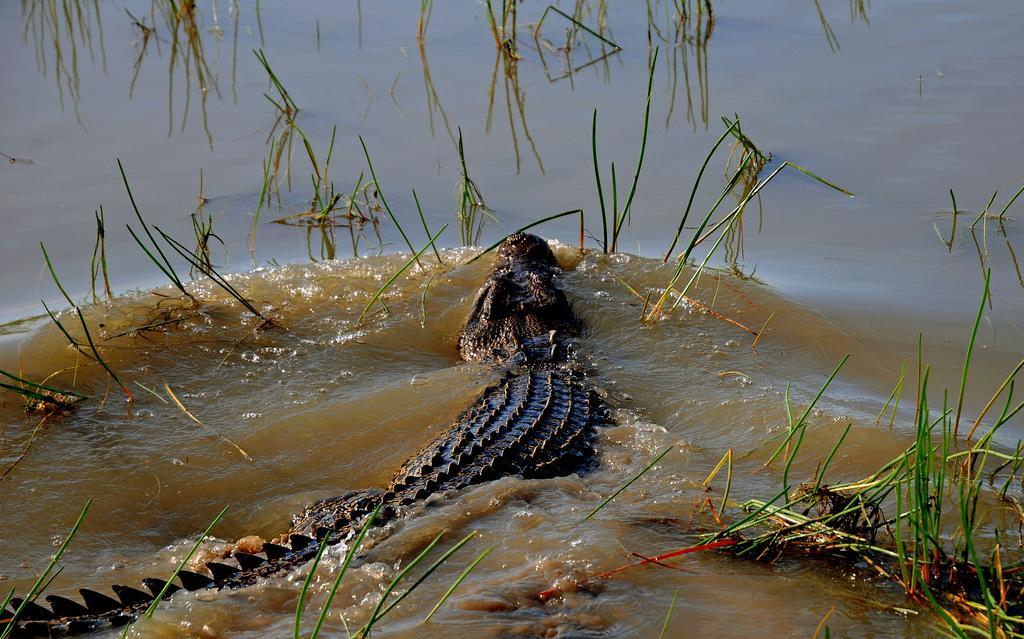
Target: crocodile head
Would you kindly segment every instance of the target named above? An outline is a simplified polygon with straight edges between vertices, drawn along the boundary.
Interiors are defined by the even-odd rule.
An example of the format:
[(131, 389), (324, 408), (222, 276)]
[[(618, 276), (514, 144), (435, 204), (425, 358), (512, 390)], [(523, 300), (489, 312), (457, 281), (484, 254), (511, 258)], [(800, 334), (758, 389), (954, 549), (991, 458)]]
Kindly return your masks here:
[(558, 267), (556, 259), (547, 242), (538, 236), (519, 232), (508, 236), (500, 245), (497, 252), (497, 258), (499, 265), (516, 263), (523, 267), (546, 268), (554, 269)]
[(559, 335), (574, 334), (578, 332), (579, 323), (568, 301), (556, 282), (559, 269), (555, 257), (544, 239), (533, 235), (517, 233), (508, 237), (500, 246), (494, 268), (475, 299), (470, 315), (459, 335), (459, 349), (462, 359), (472, 362), (502, 362), (519, 352), (531, 355), (527, 347)]

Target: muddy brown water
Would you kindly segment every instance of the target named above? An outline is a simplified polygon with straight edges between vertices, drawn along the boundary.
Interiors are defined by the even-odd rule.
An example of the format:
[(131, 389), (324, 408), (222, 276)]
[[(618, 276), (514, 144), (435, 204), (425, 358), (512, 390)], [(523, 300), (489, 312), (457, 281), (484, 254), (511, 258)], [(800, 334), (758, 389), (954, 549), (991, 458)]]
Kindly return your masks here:
[[(405, 260), (393, 225), (366, 234), (356, 260), (342, 231), (332, 259), (316, 233), (262, 222), (253, 261), (247, 251), (273, 108), (262, 96), (267, 81), (249, 50), (261, 46), (302, 110), (298, 122), (318, 146), (338, 127), (332, 175), (346, 190), (366, 168), (356, 135), (365, 137), (387, 197), (417, 244), (423, 241), (410, 191), (416, 187), (432, 230), (453, 222), (458, 160), (448, 129), (462, 128), (470, 172), (499, 218), (483, 230), (487, 242), (541, 216), (582, 205), (590, 231), (600, 236), (590, 154), (590, 111), (598, 107), (601, 163), (616, 162), (621, 188), (635, 163), (648, 58), (646, 8), (612, 2), (606, 21), (623, 51), (563, 78), (566, 63), (545, 47), (545, 67), (524, 27), (517, 85), (508, 90), (500, 61), (490, 110), (494, 47), (481, 4), (437, 3), (422, 51), (415, 38), (418, 11), (399, 3), (304, 3), (300, 6), (200, 3), (201, 39), (218, 88), (203, 98), (178, 65), (169, 74), (170, 34), (146, 1), (126, 4), (164, 39), (147, 45), (131, 99), (128, 90), (143, 38), (119, 4), (38, 1), (0, 5), (0, 48), (7, 88), (0, 97), (0, 153), (23, 160), (0, 168), (0, 300), (0, 368), (78, 388), (93, 397), (68, 415), (41, 420), (8, 394), (0, 407), (0, 468), (26, 455), (0, 483), (0, 591), (29, 586), (90, 496), (93, 507), (50, 592), (167, 575), (222, 506), (231, 507), (204, 553), (245, 534), (276, 535), (306, 502), (354, 488), (379, 486), (494, 378), (493, 370), (457, 364), (453, 338), (490, 262), (460, 266), (474, 251), (446, 249), (447, 268), (410, 272), (386, 298), (393, 315), (355, 322), (368, 298)], [(996, 188), (998, 211), (1023, 182), (1015, 156), (1024, 138), (1016, 119), (1023, 51), (1014, 29), (1024, 16), (1018, 2), (987, 6), (910, 2), (894, 6), (838, 3), (823, 7), (828, 33), (812, 3), (717, 3), (711, 37), (661, 46), (647, 156), (624, 246), (632, 255), (576, 257), (577, 222), (554, 222), (538, 230), (559, 241), (569, 295), (588, 327), (579, 352), (615, 409), (616, 425), (602, 431), (599, 468), (589, 476), (537, 481), (508, 478), (433, 502), (380, 533), (340, 589), (327, 627), (333, 637), (366, 620), (390, 579), (442, 529), (447, 545), (474, 530), (479, 535), (374, 630), (385, 636), (656, 636), (674, 592), (680, 593), (669, 636), (810, 636), (825, 613), (836, 637), (933, 636), (937, 620), (890, 584), (818, 562), (753, 563), (703, 552), (680, 562), (683, 572), (649, 566), (542, 606), (536, 592), (624, 563), (631, 552), (652, 553), (688, 546), (702, 480), (730, 447), (738, 456), (733, 496), (767, 498), (779, 490), (780, 471), (756, 471), (770, 453), (764, 442), (785, 429), (784, 390), (805, 405), (841, 356), (852, 357), (819, 406), (792, 475), (809, 478), (847, 424), (854, 425), (829, 474), (833, 480), (863, 478), (910, 443), (907, 397), (894, 430), (873, 421), (922, 331), (935, 389), (954, 388), (986, 268), (992, 267), (993, 298), (984, 313), (965, 411), (972, 419), (1024, 351), (1024, 285), (1019, 281), (1020, 201), (1004, 221), (969, 226)], [(671, 272), (660, 260), (704, 154), (720, 132), (719, 115), (738, 112), (747, 133), (778, 158), (801, 163), (858, 194), (851, 200), (795, 174), (778, 178), (745, 218), (743, 242), (702, 279), (694, 296), (734, 320), (755, 328), (775, 316), (754, 353), (749, 334), (692, 306), (650, 325), (637, 322), (643, 304), (623, 283), (645, 294), (663, 288)], [(207, 281), (196, 280), (198, 310), (177, 303), (122, 227), (134, 221), (113, 158), (122, 158), (146, 218), (179, 237), (187, 237), (199, 182), (226, 248), (213, 256), (239, 287), (289, 329), (253, 331), (253, 320)], [(104, 340), (106, 355), (138, 399), (130, 407), (97, 367), (75, 356), (55, 328), (39, 320), (39, 298), (58, 301), (35, 244), (44, 240), (73, 298), (86, 299), (94, 207), (105, 205), (114, 299), (84, 309), (101, 339), (180, 313), (189, 318), (168, 330)], [(175, 598), (136, 630), (137, 636), (287, 636), (304, 571), (242, 591)], [(296, 146), (292, 190), (262, 212), (264, 221), (303, 209), (308, 171)], [(427, 627), (419, 622), (465, 565), (488, 546), (496, 547)], [(585, 524), (584, 515), (661, 450), (675, 447), (651, 473)], [(308, 618), (322, 605), (341, 557), (334, 550), (316, 580)], [(56, 41), (38, 8), (84, 10)], [(722, 158), (716, 156), (694, 213), (703, 213), (721, 187)], [(939, 241), (951, 232), (949, 187), (964, 211), (951, 251)], [(202, 428), (167, 401), (166, 384), (201, 422)], [(1001, 433), (1011, 448), (1023, 431), (1019, 418)], [(525, 2), (519, 20), (536, 21), (544, 5)], [(573, 55), (578, 67), (598, 48), (592, 39)], [(565, 25), (552, 22), (544, 36), (556, 44)], [(665, 33), (665, 4), (651, 4)], [(441, 243), (457, 245), (454, 223)]]

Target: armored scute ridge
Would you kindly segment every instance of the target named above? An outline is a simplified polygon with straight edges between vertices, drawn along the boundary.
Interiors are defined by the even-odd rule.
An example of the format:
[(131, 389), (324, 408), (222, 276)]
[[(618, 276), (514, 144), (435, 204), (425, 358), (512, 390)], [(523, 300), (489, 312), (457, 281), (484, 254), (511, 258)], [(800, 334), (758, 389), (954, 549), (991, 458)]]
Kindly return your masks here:
[[(595, 427), (606, 419), (606, 407), (572, 365), (569, 340), (580, 331), (580, 323), (562, 290), (557, 286), (558, 266), (547, 242), (535, 236), (517, 233), (506, 239), (499, 249), (495, 267), (477, 295), (470, 314), (459, 335), (459, 351), (463, 361), (494, 364), (504, 370), (500, 381), (484, 390), (473, 406), (461, 414), (450, 428), (404, 464), (385, 490), (362, 490), (316, 502), (294, 517), (291, 529), (272, 543), (264, 543), (261, 555), (234, 551), (234, 563), (206, 563), (210, 575), (183, 570), (179, 575), (180, 586), (170, 585), (166, 597), (183, 590), (238, 588), (252, 585), (262, 578), (303, 565), (315, 556), (319, 541), (328, 535), (330, 544), (346, 540), (378, 505), (383, 506), (375, 522), (380, 525), (400, 515), (404, 507), (435, 493), (452, 491), (513, 474), (535, 479), (585, 471), (594, 460)], [(146, 591), (122, 585), (112, 586), (114, 597), (82, 588), (82, 602), (52, 594), (45, 598), (50, 608), (32, 602), (23, 611), (15, 629), (15, 637), (70, 635), (126, 624), (137, 618), (166, 585), (160, 579), (145, 579)], [(12, 600), (15, 610), (22, 600)]]

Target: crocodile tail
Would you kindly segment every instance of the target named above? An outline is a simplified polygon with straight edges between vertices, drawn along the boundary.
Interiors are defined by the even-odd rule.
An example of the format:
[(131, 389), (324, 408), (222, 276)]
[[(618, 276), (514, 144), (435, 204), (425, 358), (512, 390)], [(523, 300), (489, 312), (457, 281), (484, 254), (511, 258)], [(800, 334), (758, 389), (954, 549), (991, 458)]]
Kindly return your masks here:
[(129, 586), (116, 584), (112, 586), (112, 592), (106, 593), (84, 588), (79, 590), (81, 600), (57, 595), (44, 596), (49, 607), (34, 601), (24, 603), (21, 598), (15, 597), (11, 599), (11, 610), (3, 610), (0, 624), (9, 624), (13, 619), (12, 637), (56, 637), (86, 633), (112, 627), (123, 626), (137, 619), (161, 593), (167, 598), (188, 585), (193, 589), (215, 587), (214, 579), (189, 571), (181, 571), (179, 579), (183, 585), (167, 584), (163, 579), (145, 578), (142, 584), (145, 590)]
[[(260, 553), (248, 553), (235, 550), (231, 556), (232, 561), (205, 563), (208, 574), (186, 570), (179, 571), (176, 583), (170, 583), (158, 578), (142, 579), (143, 589), (122, 585), (113, 585), (109, 593), (84, 588), (79, 590), (81, 600), (57, 595), (44, 596), (49, 608), (34, 600), (24, 604), (22, 598), (12, 597), (9, 610), (0, 610), (0, 633), (13, 622), (11, 637), (57, 637), (83, 634), (126, 625), (138, 619), (161, 593), (167, 599), (182, 591), (193, 591), (209, 589), (236, 589), (255, 584), (259, 579), (302, 566), (314, 557), (324, 536), (329, 536), (328, 543), (334, 544), (344, 540), (352, 530), (380, 501), (380, 491), (357, 491), (309, 505), (296, 519), (290, 531), (271, 542), (264, 543)], [(19, 607), (22, 611), (14, 618)]]

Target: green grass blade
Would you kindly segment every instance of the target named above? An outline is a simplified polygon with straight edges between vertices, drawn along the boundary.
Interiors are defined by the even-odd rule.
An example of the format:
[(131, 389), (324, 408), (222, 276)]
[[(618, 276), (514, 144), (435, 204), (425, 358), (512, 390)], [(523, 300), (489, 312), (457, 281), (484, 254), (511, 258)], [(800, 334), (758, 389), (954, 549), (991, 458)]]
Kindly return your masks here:
[(15, 594), (15, 589), (12, 587), (11, 589), (5, 597), (0, 608), (0, 614), (6, 612), (7, 607)]
[[(162, 260), (162, 264), (153, 256), (137, 237), (135, 239), (144, 249), (147, 254), (185, 295), (191, 297), (184, 287), (181, 280), (177, 275), (172, 265), (162, 251), (151, 232), (148, 225), (142, 217), (131, 190), (121, 161), (117, 159), (119, 170), (133, 209), (143, 229)], [(134, 231), (132, 234), (135, 237)]]
[(991, 272), (989, 268), (986, 273), (983, 293), (981, 299), (966, 352), (957, 402), (957, 406), (953, 430), (953, 437), (956, 438), (961, 417), (965, 392), (972, 355), (981, 319), (984, 313), (985, 303), (989, 293)]
[(28, 604), (34, 601), (41, 592), (41, 587), (63, 555), (77, 533), (87, 514), (92, 502), (91, 497), (86, 503), (71, 530), (46, 568), (33, 585), (23, 599), (22, 603), (18, 608), (9, 622), (0, 635), (0, 639), (7, 639), (12, 635), (17, 621)]
[(43, 242), (40, 242), (40, 247), (47, 267), (51, 276), (57, 287), (70, 306), (74, 307), (78, 306), (73, 301), (61, 284), (52, 264)]
[[(798, 420), (794, 424), (790, 432), (794, 432), (804, 424), (817, 403), (849, 358), (850, 354), (846, 354), (840, 361), (817, 392)], [(764, 465), (766, 467), (771, 465), (774, 461), (782, 452), (788, 442), (788, 437), (776, 450)]]
[(814, 489), (817, 490), (821, 485), (827, 470), (835, 455), (843, 443), (850, 431), (853, 423), (849, 423), (846, 427), (841, 435), (822, 464), (816, 476), (815, 480)]
[(1003, 218), (1008, 210), (1024, 191), (1024, 186), (1022, 186), (1008, 202), (1001, 211), (997, 217), (999, 218)]
[[(103, 359), (93, 341), (81, 309), (74, 303), (60, 282), (42, 241), (40, 245), (47, 266), (54, 282), (66, 300), (76, 312), (88, 344), (96, 360), (106, 371), (113, 380), (119, 385), (130, 401), (134, 401), (134, 394), (120, 380), (116, 374)], [(75, 347), (81, 352), (81, 347), (78, 342), (71, 337), (69, 333), (44, 303), (44, 307), (53, 321)]]
[[(386, 200), (385, 196), (378, 180), (367, 148), (361, 136), (358, 137), (363, 150), (371, 175), (373, 181), (376, 186), (377, 193), (386, 211), (398, 230), (411, 252), (416, 253), (416, 251), (408, 237), (404, 231)], [(417, 264), (419, 255), (417, 253), (416, 258)]]
[(444, 530), (436, 535), (430, 543), (411, 561), (402, 569), (397, 573), (383, 592), (368, 621), (358, 634), (362, 637), (368, 636), (376, 622), (384, 615), (381, 612), (388, 597), (394, 590), (400, 581), (414, 569), (420, 562), (424, 560), (440, 541), (444, 535)]
[(664, 639), (670, 623), (672, 615), (678, 599), (679, 593), (678, 588), (674, 590), (673, 597), (659, 633), (658, 639)]
[(337, 590), (366, 534), (372, 525), (382, 508), (383, 504), (378, 504), (374, 511), (369, 515), (365, 523), (357, 536), (353, 541), (351, 547), (346, 554), (346, 556), (341, 568), (333, 583), (327, 599), (322, 610), (312, 633), (309, 639), (316, 639), (326, 618), (332, 602), (336, 594)]
[[(722, 134), (710, 149), (695, 179), (677, 231), (663, 259), (664, 262), (667, 262), (676, 246), (684, 228), (692, 207), (696, 193), (704, 173), (714, 154), (727, 137), (732, 134), (734, 130), (738, 125), (738, 120), (730, 125)], [(737, 169), (737, 176), (742, 172)], [(695, 235), (699, 235), (699, 229)]]
[(263, 203), (267, 196), (269, 180), (269, 173), (276, 142), (272, 138), (267, 159), (264, 165), (263, 177), (262, 181), (260, 194), (253, 222), (253, 227), (250, 238), (250, 255), (254, 257), (255, 247), (255, 240), (259, 221)]
[(301, 619), (309, 589), (323, 555), (329, 544), (330, 536), (326, 534), (321, 541), (316, 555), (311, 564), (308, 572), (302, 586), (296, 607), (293, 636), (293, 639), (300, 639), (301, 629)]
[(88, 344), (97, 362), (105, 369), (108, 374), (127, 396), (128, 400), (134, 402), (135, 400), (134, 396), (130, 389), (120, 380), (116, 374), (100, 355), (93, 341), (81, 310), (77, 307), (74, 308), (78, 316)]
[[(200, 546), (206, 539), (211, 531), (226, 513), (229, 507), (226, 505), (201, 534), (187, 555), (182, 559), (166, 581), (162, 589), (155, 597), (147, 609), (143, 612), (142, 617), (151, 618), (159, 605), (167, 594), (173, 583), (173, 582), (198, 550)], [(125, 628), (120, 637), (124, 639), (134, 624), (129, 624)]]
[(381, 612), (378, 618), (385, 616), (409, 594), (414, 590), (433, 573), (436, 569), (442, 565), (456, 552), (477, 535), (476, 531), (471, 532), (453, 546), (438, 559), (404, 592), (400, 595)]
[(163, 588), (144, 613), (144, 616), (151, 617), (169, 589), (172, 582), (184, 568), (198, 550), (198, 549), (208, 536), (211, 531), (220, 521), (230, 508), (226, 505), (211, 522), (202, 533), (189, 552), (178, 565), (167, 580)]
[(79, 343), (74, 339), (63, 325), (57, 318), (55, 314), (51, 311), (44, 301), (41, 300), (42, 305), (53, 322), (73, 347), (81, 353), (85, 354)]
[(429, 247), (433, 246), (436, 240), (446, 229), (448, 225), (446, 224), (428, 241), (427, 245), (414, 254), (404, 265), (381, 286), (364, 308), (357, 320), (357, 324), (362, 322), (369, 310), (381, 297), (388, 288), (414, 263), (419, 263), (419, 258)]
[[(425, 216), (416, 192), (413, 188), (412, 193), (423, 228), (427, 236), (432, 237), (426, 221)], [(435, 244), (431, 241), (431, 245), (438, 261), (439, 265), (443, 266), (443, 261)]]
[(473, 570), (482, 561), (494, 550), (494, 546), (490, 546), (474, 559), (463, 571), (430, 611), (424, 619), (422, 623), (428, 623), (433, 616), (454, 592), (458, 587)]
[(631, 187), (622, 211), (618, 220), (614, 221), (614, 225), (612, 240), (612, 253), (617, 250), (617, 241), (623, 225), (629, 216), (632, 204), (636, 191), (639, 176), (641, 172), (647, 144), (650, 110), (654, 76), (660, 47), (656, 47), (650, 67), (646, 96), (641, 145), (639, 156)]
[(855, 197), (855, 194), (829, 181), (806, 168), (787, 160), (785, 164), (799, 171), (825, 185), (850, 197)]
[(601, 210), (602, 228), (602, 246), (603, 252), (608, 253), (608, 231), (606, 206), (599, 165), (598, 161), (597, 138), (597, 109), (595, 108), (593, 112), (592, 123), (592, 156), (596, 187)]
[(177, 288), (185, 295), (191, 298), (191, 294), (186, 290), (180, 280), (177, 279), (176, 274), (170, 271), (158, 260), (144, 243), (140, 239), (133, 230), (130, 225), (125, 225), (128, 231), (137, 244), (149, 258), (170, 281)]
[(602, 501), (600, 504), (587, 514), (583, 521), (589, 520), (615, 498), (646, 473), (674, 448), (674, 445), (668, 447), (660, 453), (640, 471), (632, 477), (615, 491)]
[(511, 235), (523, 232), (546, 222), (571, 215), (578, 214), (583, 215), (583, 209), (574, 209), (543, 218), (519, 228), (513, 232), (497, 241), (466, 262), (466, 264), (472, 263), (479, 259), (486, 254), (495, 249)]

